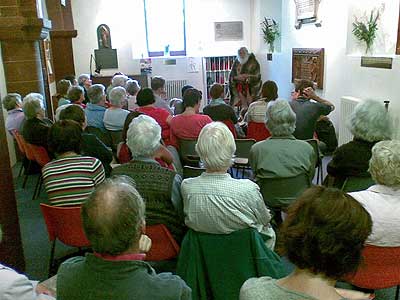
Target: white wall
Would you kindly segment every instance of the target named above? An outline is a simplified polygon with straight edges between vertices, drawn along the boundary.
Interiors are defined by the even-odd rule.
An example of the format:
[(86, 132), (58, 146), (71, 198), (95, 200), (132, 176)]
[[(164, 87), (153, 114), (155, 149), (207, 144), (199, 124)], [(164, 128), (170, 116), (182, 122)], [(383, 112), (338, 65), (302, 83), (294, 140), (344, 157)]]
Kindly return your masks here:
[[(320, 92), (321, 96), (333, 102), (337, 108), (331, 116), (338, 130), (339, 102), (340, 98), (345, 95), (361, 98), (371, 98), (382, 101), (391, 100), (391, 107), (394, 114), (399, 115), (400, 111), (400, 86), (398, 82), (400, 71), (400, 58), (394, 55), (394, 46), (397, 28), (399, 5), (398, 0), (373, 1), (377, 5), (384, 1), (386, 8), (384, 22), (386, 28), (379, 33), (388, 39), (382, 45), (382, 37), (378, 38), (380, 48), (374, 49), (379, 53), (389, 54), (394, 58), (392, 70), (365, 68), (360, 67), (360, 56), (353, 52), (358, 52), (352, 41), (352, 36), (348, 37), (351, 28), (349, 24), (353, 19), (350, 9), (354, 12), (354, 6), (363, 7), (365, 0), (347, 1), (348, 0), (322, 1), (320, 15), (322, 22), (322, 27), (318, 28), (311, 24), (305, 25), (299, 30), (294, 29), (295, 13), (295, 6), (293, 0), (281, 0), (281, 12), (274, 12), (277, 19), (281, 18), (281, 33), (282, 37), (281, 52), (274, 54), (272, 62), (267, 62), (265, 46), (254, 48), (261, 63), (263, 79), (275, 80), (279, 87), (279, 95), (287, 100), (293, 87), (291, 83), (291, 72), (292, 48), (325, 48), (325, 66), (324, 89)], [(274, 11), (270, 6), (276, 6), (277, 0), (256, 0), (259, 10), (257, 16), (259, 20)], [(371, 1), (364, 7), (367, 11), (370, 7)], [(400, 139), (400, 129), (397, 127), (397, 135)]]

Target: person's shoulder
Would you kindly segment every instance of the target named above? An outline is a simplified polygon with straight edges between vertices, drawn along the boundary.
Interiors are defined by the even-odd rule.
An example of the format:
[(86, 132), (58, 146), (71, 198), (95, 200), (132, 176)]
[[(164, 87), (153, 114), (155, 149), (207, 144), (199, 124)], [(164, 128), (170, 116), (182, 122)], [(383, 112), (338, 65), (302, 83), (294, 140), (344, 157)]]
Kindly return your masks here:
[(152, 298), (155, 299), (175, 299), (179, 300), (184, 299), (191, 299), (191, 289), (187, 285), (184, 280), (182, 280), (179, 276), (168, 273), (164, 273), (154, 274), (149, 274), (150, 283), (149, 288), (154, 291), (160, 291), (160, 298)]
[(19, 273), (12, 269), (0, 264), (0, 299), (8, 300), (9, 299), (35, 299), (36, 294), (34, 291), (33, 285), (25, 275)]
[(264, 299), (266, 291), (273, 287), (276, 280), (270, 277), (265, 277), (255, 278), (251, 278), (245, 281), (240, 290), (240, 300), (251, 300)]

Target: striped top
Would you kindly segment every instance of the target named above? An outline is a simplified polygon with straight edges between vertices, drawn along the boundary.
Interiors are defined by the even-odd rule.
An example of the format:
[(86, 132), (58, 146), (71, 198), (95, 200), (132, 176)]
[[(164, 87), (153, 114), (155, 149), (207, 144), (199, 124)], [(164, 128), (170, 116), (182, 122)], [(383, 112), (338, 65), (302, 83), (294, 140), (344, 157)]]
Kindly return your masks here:
[(50, 203), (55, 206), (68, 206), (81, 204), (91, 193), (96, 185), (101, 183), (105, 180), (105, 175), (103, 167), (101, 163), (98, 159), (91, 157), (78, 155), (54, 160), (45, 165), (42, 171), (45, 188), (49, 198)]

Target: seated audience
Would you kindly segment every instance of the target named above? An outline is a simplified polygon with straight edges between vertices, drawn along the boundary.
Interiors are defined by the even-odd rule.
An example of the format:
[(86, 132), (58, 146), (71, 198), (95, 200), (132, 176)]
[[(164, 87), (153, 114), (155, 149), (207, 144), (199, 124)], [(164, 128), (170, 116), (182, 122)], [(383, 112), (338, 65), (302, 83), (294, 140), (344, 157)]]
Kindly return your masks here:
[(200, 92), (193, 88), (192, 88), (185, 91), (183, 98), (183, 102), (185, 109), (183, 113), (179, 115), (174, 116), (170, 123), (170, 130), (171, 134), (170, 138), (170, 142), (175, 148), (179, 148), (179, 139), (190, 139), (194, 140), (198, 137), (202, 128), (213, 121), (209, 116), (199, 114), (199, 110), (201, 98)]
[(231, 106), (226, 104), (223, 98), (224, 96), (224, 86), (215, 82), (210, 89), (210, 93), (211, 99), (210, 103), (203, 108), (203, 113), (208, 116), (214, 121), (223, 121), (230, 120), (234, 124), (236, 124), (238, 120), (234, 110)]
[(173, 113), (169, 105), (169, 101), (165, 98), (167, 97), (165, 87), (165, 80), (163, 77), (159, 76), (154, 76), (151, 80), (151, 88), (153, 91), (155, 97), (155, 101), (154, 106), (160, 108), (162, 108), (166, 110), (172, 115)]
[(71, 86), (68, 90), (68, 94), (67, 96), (70, 101), (71, 105), (72, 104), (80, 105), (82, 108), (86, 108), (86, 105), (83, 103), (85, 99), (84, 89), (80, 86)]
[(69, 81), (70, 81), (70, 82), (72, 86), (77, 85), (78, 85), (78, 82), (75, 76), (76, 75), (68, 75), (63, 78), (67, 80)]
[[(178, 115), (184, 112), (184, 109), (183, 100), (179, 98), (173, 98), (172, 100), (171, 98), (170, 104), (169, 104), (172, 110), (174, 115)], [(186, 90), (187, 90), (194, 87), (190, 85), (184, 85), (181, 90), (182, 99)]]
[(2, 100), (3, 106), (7, 111), (6, 129), (8, 130), (11, 135), (13, 130), (16, 130), (21, 133), (22, 125), (25, 119), (25, 115), (22, 108), (22, 104), (21, 97), (19, 94), (15, 93), (8, 93)]
[[(101, 161), (107, 178), (110, 174), (112, 169), (110, 165), (113, 159), (112, 152), (103, 142), (94, 135), (86, 132), (82, 132), (81, 153), (82, 155), (94, 157)], [(80, 124), (80, 125), (84, 131), (87, 125), (86, 118), (84, 111), (81, 106), (75, 105), (71, 105), (61, 110), (59, 120), (72, 120)]]
[(187, 300), (191, 299), (191, 290), (182, 279), (169, 273), (156, 274), (152, 267), (144, 261), (147, 252), (151, 247), (151, 241), (145, 234), (145, 204), (138, 192), (134, 187), (135, 183), (124, 175), (107, 180), (97, 188), (82, 205), (82, 213), (83, 227), (94, 253), (87, 253), (85, 257), (73, 257), (63, 263), (58, 270), (57, 279), (57, 299), (61, 300), (84, 299), (150, 299), (154, 300), (161, 299)]
[(298, 96), (296, 100), (292, 100), (290, 104), (293, 110), (296, 114), (296, 127), (294, 135), (297, 139), (305, 140), (314, 138), (313, 137), (317, 121), (321, 115), (328, 115), (335, 108), (333, 104), (327, 100), (322, 99), (315, 93), (314, 88), (314, 83), (309, 80), (301, 80), (295, 85), (295, 89), (299, 96)]
[(387, 140), (391, 138), (392, 132), (390, 116), (385, 109), (384, 104), (376, 101), (368, 100), (357, 105), (355, 109), (351, 115), (349, 124), (350, 130), (354, 137), (352, 141), (340, 146), (334, 153), (332, 159), (327, 166), (327, 171), (330, 176), (334, 177), (333, 186), (341, 188), (346, 178), (350, 176), (363, 177), (369, 177), (370, 175), (368, 171), (369, 163), (371, 156), (371, 150), (377, 141)]
[(23, 100), (23, 109), (25, 116), (26, 120), (23, 124), (22, 135), (26, 142), (36, 145), (45, 147), (47, 150), (47, 135), (50, 127), (52, 123), (49, 119), (45, 118), (45, 113), (44, 100), (42, 95), (37, 93), (29, 93)]
[(82, 143), (82, 128), (77, 122), (70, 120), (63, 120), (55, 123), (50, 129), (48, 136), (48, 142), (50, 151), (55, 154), (55, 159), (44, 166), (42, 170), (42, 174), (45, 187), (50, 203), (55, 206), (65, 206), (80, 205), (90, 194), (96, 185), (104, 181), (105, 175), (103, 167), (100, 161), (96, 158), (80, 155), (80, 147)]
[[(52, 293), (43, 286), (36, 281), (30, 281), (25, 275), (17, 273), (16, 271), (0, 263), (0, 299), (3, 300), (52, 300), (56, 299), (52, 297)], [(2, 239), (2, 231), (0, 225), (0, 244)]]
[(228, 234), (238, 230), (251, 227), (270, 238), (265, 242), (269, 248), (273, 249), (275, 241), (275, 234), (269, 223), (271, 219), (270, 213), (266, 206), (260, 193), (258, 185), (247, 179), (233, 179), (227, 171), (233, 163), (233, 158), (236, 148), (233, 136), (225, 124), (218, 122), (214, 122), (205, 126), (200, 133), (196, 146), (196, 150), (207, 171), (198, 177), (185, 179), (182, 183), (181, 188), (184, 205), (185, 222), (187, 226), (196, 231), (214, 234)]
[(392, 141), (382, 141), (377, 143), (372, 149), (372, 156), (369, 165), (369, 171), (376, 184), (364, 191), (350, 193), (351, 196), (361, 203), (370, 214), (373, 222), (372, 232), (365, 243), (383, 247), (400, 247), (400, 224), (399, 220), (400, 212), (400, 141), (394, 140)]
[(262, 98), (258, 100), (251, 103), (245, 116), (245, 120), (248, 122), (252, 122), (261, 123), (265, 124), (265, 120), (268, 104), (271, 101), (275, 101), (278, 97), (278, 87), (274, 81), (266, 81), (262, 86)]
[(315, 186), (305, 191), (289, 209), (288, 215), (281, 228), (279, 233), (278, 250), (290, 260), (297, 268), (288, 276), (278, 280), (268, 277), (252, 278), (247, 280), (243, 285), (240, 292), (240, 300), (269, 300), (296, 299), (300, 300), (309, 299), (339, 300), (350, 299), (371, 299), (366, 295), (355, 291), (335, 289), (335, 283), (346, 275), (356, 271), (362, 260), (362, 252), (365, 240), (371, 232), (372, 222), (368, 212), (354, 199), (338, 190), (325, 188), (321, 186)]
[(141, 89), (137, 95), (137, 103), (139, 107), (137, 111), (147, 115), (155, 119), (161, 127), (162, 131), (162, 139), (166, 145), (170, 145), (170, 124), (172, 117), (168, 111), (163, 108), (157, 107), (155, 105), (155, 97), (152, 90), (148, 88), (143, 88), (145, 89)]
[(92, 81), (89, 74), (81, 74), (78, 78), (77, 83), (78, 81), (78, 85), (82, 87), (84, 89), (84, 93), (85, 97), (84, 104), (88, 103), (90, 100), (89, 96), (88, 95), (88, 90), (92, 85)]
[(71, 102), (68, 98), (68, 91), (69, 89), (72, 85), (70, 81), (65, 79), (61, 79), (57, 84), (57, 86), (56, 86), (59, 99), (58, 100), (58, 104), (57, 106), (59, 107), (63, 105), (68, 104)]
[(153, 118), (145, 115), (140, 115), (132, 120), (127, 133), (127, 144), (131, 152), (133, 160), (128, 163), (115, 167), (112, 172), (112, 175), (127, 175), (133, 178), (136, 184), (136, 187), (145, 200), (147, 208), (146, 215), (148, 224), (165, 224), (174, 237), (178, 242), (182, 239), (184, 232), (182, 201), (180, 191), (181, 177), (174, 172), (166, 168), (161, 167), (155, 159), (155, 156), (160, 147), (161, 133), (161, 128)]
[(116, 73), (113, 77), (111, 81), (111, 85), (108, 86), (106, 92), (109, 98), (110, 91), (115, 87), (124, 87), (125, 89), (126, 84), (129, 79), (127, 76), (121, 73)]
[(136, 102), (136, 98), (137, 94), (141, 88), (137, 80), (135, 80), (129, 79), (126, 83), (126, 84), (125, 88), (128, 95), (128, 101), (127, 99), (128, 104), (127, 109), (131, 111), (137, 110), (138, 106)]
[(123, 127), (126, 117), (129, 113), (129, 111), (121, 108), (126, 100), (126, 91), (124, 87), (117, 86), (111, 89), (109, 96), (110, 106), (105, 112), (103, 121), (106, 129), (112, 131), (122, 131)]
[[(127, 143), (127, 132), (132, 120), (143, 113), (136, 112), (132, 112), (127, 115), (125, 120), (124, 127), (122, 131), (122, 142), (118, 146), (117, 153), (118, 161), (122, 164), (127, 163), (132, 160), (132, 156)], [(155, 155), (155, 160), (163, 167), (170, 168), (168, 169), (174, 170), (172, 154), (169, 151), (164, 145), (160, 145), (160, 147), (157, 151)]]
[(103, 120), (106, 109), (105, 104), (105, 99), (106, 99), (104, 86), (100, 84), (93, 84), (89, 89), (87, 93), (90, 100), (86, 107), (85, 112), (87, 119), (88, 126), (97, 128), (101, 129), (105, 129)]
[(289, 104), (286, 100), (276, 100), (269, 105), (266, 114), (266, 125), (273, 136), (266, 140), (258, 142), (252, 146), (250, 153), (250, 157), (249, 161), (253, 170), (256, 180), (267, 178), (287, 178), (296, 176), (305, 173), (309, 175), (310, 181), (313, 177), (315, 169), (315, 152), (311, 145), (304, 141), (298, 140), (293, 136), (296, 122), (296, 116)]

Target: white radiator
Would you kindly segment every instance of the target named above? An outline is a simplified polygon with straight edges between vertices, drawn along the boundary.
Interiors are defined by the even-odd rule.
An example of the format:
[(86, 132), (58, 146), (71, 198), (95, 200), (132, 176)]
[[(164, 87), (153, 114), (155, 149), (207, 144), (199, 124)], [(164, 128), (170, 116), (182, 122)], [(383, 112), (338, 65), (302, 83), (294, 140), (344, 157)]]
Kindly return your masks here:
[(340, 113), (339, 134), (339, 146), (351, 141), (353, 138), (353, 136), (348, 128), (348, 123), (350, 116), (357, 104), (361, 102), (363, 100), (353, 97), (348, 96), (344, 96), (341, 98), (340, 109)]
[(167, 99), (178, 98), (182, 98), (181, 90), (183, 86), (187, 84), (187, 80), (167, 80), (165, 86), (167, 97)]

